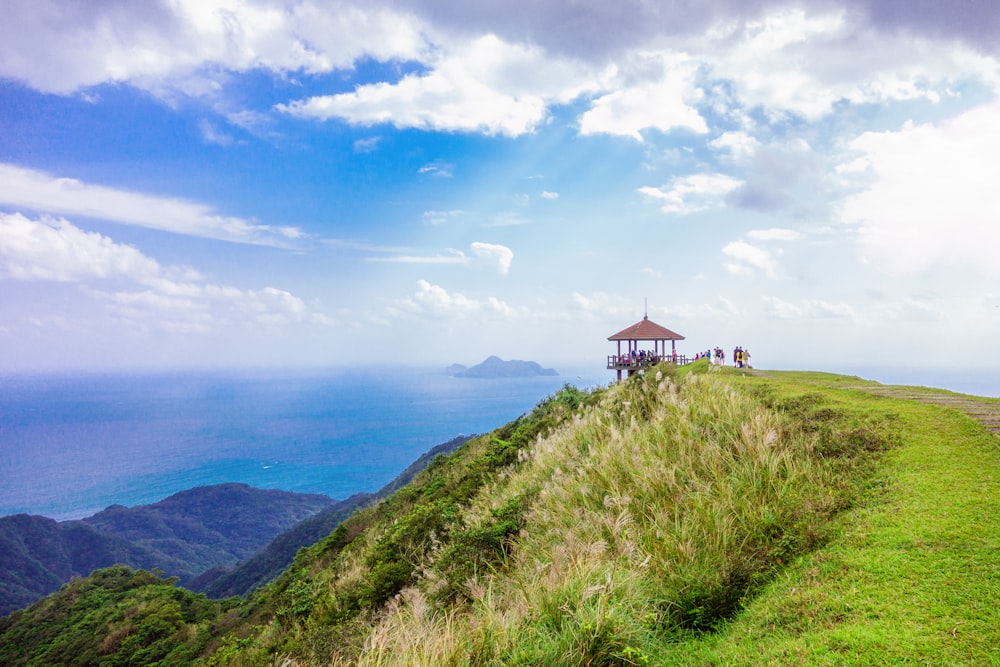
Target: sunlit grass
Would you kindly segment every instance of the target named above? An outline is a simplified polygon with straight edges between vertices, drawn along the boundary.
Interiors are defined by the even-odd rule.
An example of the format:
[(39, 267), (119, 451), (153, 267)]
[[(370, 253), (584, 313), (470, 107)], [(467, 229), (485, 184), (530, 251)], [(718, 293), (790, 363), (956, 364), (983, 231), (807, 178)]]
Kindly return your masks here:
[(658, 657), (666, 664), (813, 664), (817, 665), (944, 664), (984, 665), (1000, 663), (1000, 610), (995, 603), (1000, 595), (1000, 473), (998, 440), (969, 418), (944, 409), (907, 400), (858, 401), (855, 409), (890, 413), (895, 427), (904, 435), (901, 445), (890, 452), (861, 503), (840, 522), (840, 535), (826, 546), (799, 559), (739, 616), (721, 631), (672, 646)]
[[(444, 643), (454, 664), (644, 664), (664, 641), (676, 642), (696, 631), (711, 630), (741, 610), (746, 600), (791, 558), (823, 540), (825, 522), (842, 503), (845, 482), (834, 474), (843, 469), (814, 454), (815, 436), (801, 430), (746, 392), (737, 391), (722, 377), (694, 374), (677, 379), (649, 374), (612, 391), (601, 404), (566, 423), (526, 454), (527, 462), (476, 503), (495, 507), (507, 497), (533, 493), (534, 500), (511, 558), (499, 574), (486, 573), (470, 583), (465, 622), (450, 621), (431, 634), (396, 629), (391, 636), (420, 636), (419, 654), (429, 651), (426, 643)], [(361, 664), (406, 663), (398, 642), (370, 641)], [(406, 624), (408, 617), (397, 615), (390, 620)], [(486, 515), (474, 506), (468, 516)]]

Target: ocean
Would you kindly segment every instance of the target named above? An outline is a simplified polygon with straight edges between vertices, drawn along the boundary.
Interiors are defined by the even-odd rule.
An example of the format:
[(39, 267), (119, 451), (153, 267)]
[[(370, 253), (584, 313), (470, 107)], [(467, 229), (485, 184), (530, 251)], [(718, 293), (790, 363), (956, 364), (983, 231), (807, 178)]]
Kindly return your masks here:
[[(308, 371), (0, 376), (0, 515), (30, 512), (59, 520), (86, 517), (112, 504), (131, 506), (155, 502), (187, 487), (242, 481), (255, 487), (324, 494), (336, 499), (378, 490), (428, 449), (461, 434), (484, 433), (513, 420), (567, 383), (582, 387), (609, 384), (614, 375), (601, 369), (552, 377), (488, 380), (447, 377), (440, 368), (392, 368)], [(1000, 396), (1000, 373), (987, 369), (966, 371), (867, 367), (830, 370), (893, 384), (918, 384), (985, 396)]]
[(27, 513), (63, 520), (88, 516), (114, 503), (129, 506), (152, 503), (189, 487), (239, 481), (256, 487), (324, 494), (339, 500), (357, 492), (375, 492), (431, 447), (463, 434), (485, 433), (518, 417), (568, 382), (583, 387), (609, 383), (611, 374), (504, 379), (464, 379), (445, 376), (441, 368), (371, 368), (291, 372), (244, 372), (13, 376), (0, 377), (0, 515)]

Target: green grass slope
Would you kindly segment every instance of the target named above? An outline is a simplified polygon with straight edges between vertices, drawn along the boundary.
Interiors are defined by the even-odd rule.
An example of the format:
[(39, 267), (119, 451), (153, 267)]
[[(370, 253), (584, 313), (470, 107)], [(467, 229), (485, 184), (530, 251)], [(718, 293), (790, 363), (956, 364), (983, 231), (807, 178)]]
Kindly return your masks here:
[[(994, 605), (1000, 585), (1000, 441), (968, 414), (855, 378), (814, 373), (742, 372), (697, 364), (679, 369), (664, 367), (614, 387), (586, 394), (568, 386), (539, 405), (533, 412), (440, 458), (390, 497), (353, 515), (327, 537), (300, 551), (290, 569), (246, 600), (213, 603), (144, 574), (112, 619), (88, 602), (86, 615), (74, 615), (55, 601), (79, 588), (100, 589), (89, 577), (0, 622), (0, 661), (11, 664), (48, 664), (42, 659), (71, 636), (94, 661), (64, 664), (351, 665), (524, 665), (991, 664), (1000, 660), (1000, 614)], [(135, 660), (141, 610), (179, 608), (157, 636), (159, 662)], [(997, 401), (983, 401), (984, 409), (1000, 411)]]
[[(894, 394), (913, 396), (914, 390), (882, 392), (857, 391), (858, 381), (832, 376), (780, 373), (785, 389), (815, 382), (825, 390), (833, 383), (847, 386), (828, 395), (848, 409), (886, 416), (902, 441), (888, 453), (858, 505), (838, 521), (835, 538), (823, 548), (795, 560), (746, 610), (716, 633), (702, 635), (666, 648), (656, 659), (664, 664), (689, 665), (739, 664), (754, 665), (896, 665), (903, 664), (970, 665), (1000, 665), (1000, 515), (1000, 440), (983, 425), (959, 411), (921, 401), (893, 399)], [(927, 400), (948, 404), (957, 396), (951, 393), (921, 390)], [(979, 399), (985, 411), (1000, 412), (1000, 401)]]

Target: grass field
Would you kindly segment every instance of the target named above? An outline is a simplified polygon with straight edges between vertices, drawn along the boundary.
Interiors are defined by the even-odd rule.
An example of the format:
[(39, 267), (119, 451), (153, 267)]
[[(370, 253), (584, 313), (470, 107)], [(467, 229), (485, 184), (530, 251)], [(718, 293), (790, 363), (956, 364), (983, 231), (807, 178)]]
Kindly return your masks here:
[[(812, 384), (821, 386), (843, 405), (860, 412), (887, 415), (900, 435), (900, 444), (886, 453), (858, 505), (838, 519), (836, 536), (823, 547), (796, 560), (737, 616), (714, 633), (702, 634), (666, 647), (656, 663), (683, 665), (745, 664), (874, 665), (1000, 665), (1000, 490), (1000, 440), (982, 424), (955, 410), (907, 399), (893, 398), (893, 394), (911, 396), (913, 391), (880, 392), (880, 397), (852, 387), (865, 386), (848, 378), (804, 373), (771, 373), (772, 379), (787, 391)], [(980, 402), (996, 407), (997, 400)]]

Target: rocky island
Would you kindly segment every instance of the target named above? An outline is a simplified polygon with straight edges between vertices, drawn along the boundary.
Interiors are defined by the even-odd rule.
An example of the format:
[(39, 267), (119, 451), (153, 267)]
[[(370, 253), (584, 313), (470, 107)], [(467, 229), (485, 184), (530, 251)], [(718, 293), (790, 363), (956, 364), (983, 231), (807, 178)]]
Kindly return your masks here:
[(452, 364), (445, 369), (446, 374), (453, 377), (474, 378), (508, 378), (546, 376), (558, 376), (557, 370), (549, 368), (544, 368), (534, 361), (512, 360), (506, 361), (492, 354), (485, 360), (476, 366), (468, 367), (461, 364)]

